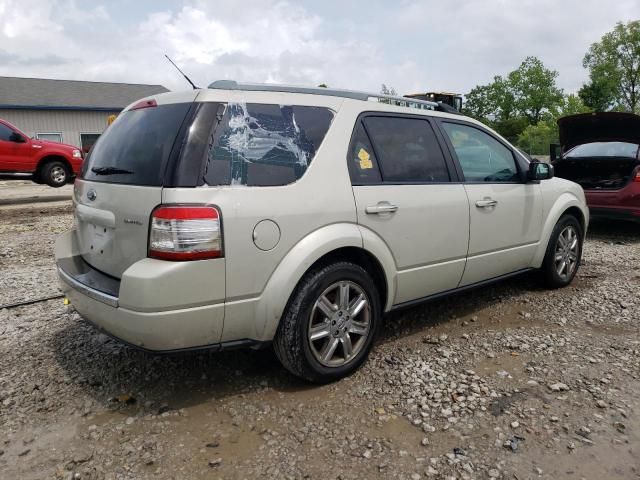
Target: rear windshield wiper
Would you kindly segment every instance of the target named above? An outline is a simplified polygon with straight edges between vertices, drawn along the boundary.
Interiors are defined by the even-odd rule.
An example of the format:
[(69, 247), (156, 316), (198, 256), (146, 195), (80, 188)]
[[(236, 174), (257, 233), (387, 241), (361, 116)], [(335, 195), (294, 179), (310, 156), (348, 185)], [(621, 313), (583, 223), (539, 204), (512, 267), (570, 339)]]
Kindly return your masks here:
[(90, 170), (97, 175), (103, 175), (124, 174), (132, 174), (135, 172), (124, 169), (116, 167), (109, 166), (107, 167), (94, 167)]

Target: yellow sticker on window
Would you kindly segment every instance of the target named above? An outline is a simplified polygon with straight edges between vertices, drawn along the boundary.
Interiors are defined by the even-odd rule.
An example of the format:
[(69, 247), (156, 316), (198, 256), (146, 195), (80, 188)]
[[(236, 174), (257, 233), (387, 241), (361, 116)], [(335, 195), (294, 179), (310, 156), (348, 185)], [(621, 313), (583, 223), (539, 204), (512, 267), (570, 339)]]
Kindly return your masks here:
[(370, 154), (363, 148), (361, 148), (358, 153), (358, 157), (360, 161), (359, 163), (361, 169), (370, 169), (374, 167), (370, 158)]

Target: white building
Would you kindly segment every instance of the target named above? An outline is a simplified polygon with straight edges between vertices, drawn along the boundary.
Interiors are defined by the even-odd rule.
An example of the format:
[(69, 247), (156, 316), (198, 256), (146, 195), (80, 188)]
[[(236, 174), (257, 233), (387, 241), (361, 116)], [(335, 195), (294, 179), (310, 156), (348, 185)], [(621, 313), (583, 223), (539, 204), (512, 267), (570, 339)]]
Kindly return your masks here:
[(132, 84), (11, 77), (0, 77), (0, 118), (9, 122), (30, 136), (41, 139), (61, 142), (81, 147), (86, 153), (107, 126), (107, 118), (113, 114), (117, 114), (127, 105), (140, 98), (168, 91), (164, 86), (158, 85)]

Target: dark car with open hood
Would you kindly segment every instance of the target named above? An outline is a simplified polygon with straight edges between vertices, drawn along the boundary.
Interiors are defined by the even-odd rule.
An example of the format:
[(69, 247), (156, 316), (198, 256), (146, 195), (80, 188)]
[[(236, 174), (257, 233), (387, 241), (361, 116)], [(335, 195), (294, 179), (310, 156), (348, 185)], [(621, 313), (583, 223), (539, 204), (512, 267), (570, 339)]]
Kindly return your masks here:
[(640, 116), (631, 113), (615, 112), (598, 112), (568, 116), (558, 119), (560, 145), (551, 145), (551, 162), (554, 166), (556, 176), (574, 181), (583, 187), (592, 216), (602, 216), (640, 221)]

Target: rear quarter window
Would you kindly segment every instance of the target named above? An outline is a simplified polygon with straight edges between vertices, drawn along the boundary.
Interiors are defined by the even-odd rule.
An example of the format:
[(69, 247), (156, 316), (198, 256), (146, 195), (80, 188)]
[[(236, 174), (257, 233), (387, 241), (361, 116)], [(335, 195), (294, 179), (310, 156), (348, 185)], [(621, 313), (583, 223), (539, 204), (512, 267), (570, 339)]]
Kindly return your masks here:
[(275, 186), (293, 183), (304, 175), (324, 139), (333, 118), (333, 111), (323, 107), (265, 104), (239, 103), (228, 103), (221, 120), (212, 128), (203, 174), (204, 184), (215, 185)]

